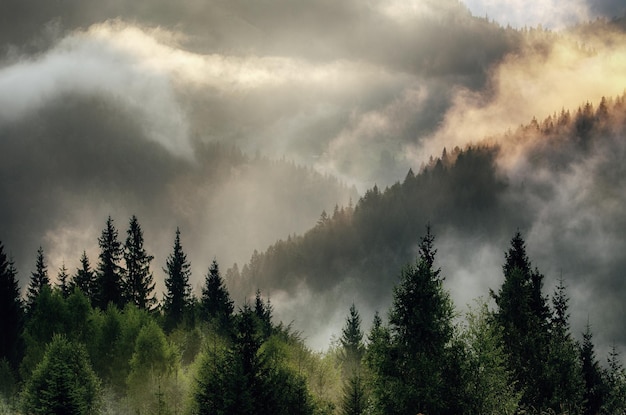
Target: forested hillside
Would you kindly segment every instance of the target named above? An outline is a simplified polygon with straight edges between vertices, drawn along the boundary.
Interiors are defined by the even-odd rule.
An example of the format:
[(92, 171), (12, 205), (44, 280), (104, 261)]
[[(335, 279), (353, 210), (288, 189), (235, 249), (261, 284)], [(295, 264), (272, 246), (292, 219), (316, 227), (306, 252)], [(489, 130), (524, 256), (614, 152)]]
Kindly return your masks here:
[[(626, 374), (616, 345), (606, 357), (596, 355), (591, 320), (581, 337), (572, 331), (567, 279), (560, 278), (553, 292), (545, 292), (545, 275), (530, 261), (522, 234), (515, 233), (503, 257), (499, 286), (485, 291), (463, 315), (451, 297), (430, 224), (449, 218), (444, 225), (466, 235), (500, 232), (511, 219), (512, 202), (502, 197), (514, 184), (501, 173), (502, 154), (510, 149), (491, 138), (486, 143), (448, 151), (386, 190), (372, 189), (354, 204), (322, 213), (317, 225), (306, 234), (278, 242), (239, 270), (231, 268), (224, 277), (215, 258), (208, 266), (200, 292), (194, 292), (190, 283), (191, 267), (181, 231), (176, 229), (170, 254), (160, 265), (148, 250), (139, 219), (132, 215), (124, 238), (109, 216), (98, 240), (99, 254), (95, 262), (83, 251), (78, 269), (49, 271), (44, 249), (39, 248), (24, 298), (17, 279), (18, 271), (3, 245), (0, 254), (0, 303), (3, 317), (2, 370), (3, 411), (31, 413), (209, 413), (358, 413), (403, 414), (418, 411), (429, 414), (526, 413), (611, 414), (626, 410)], [(589, 102), (572, 114), (566, 111), (520, 128), (506, 140), (525, 147), (532, 168), (566, 171), (578, 160), (562, 157), (570, 153), (584, 158), (610, 145), (624, 133), (626, 107), (623, 97), (601, 100), (596, 109)], [(269, 292), (279, 289), (288, 293), (305, 287), (322, 294), (338, 280), (353, 278), (372, 298), (389, 298), (388, 313), (376, 313), (372, 322), (363, 323), (356, 303), (347, 310), (343, 328), (321, 353), (310, 350), (303, 339), (308, 334), (276, 320)], [(163, 296), (155, 289), (160, 267), (165, 275)], [(249, 293), (242, 302), (232, 301), (232, 292)], [(519, 211), (518, 221), (524, 223), (524, 212)]]
[(409, 414), (417, 411), (429, 414), (535, 413), (578, 414), (616, 414), (626, 410), (626, 374), (615, 346), (606, 360), (597, 356), (589, 323), (580, 343), (571, 332), (568, 290), (563, 279), (552, 295), (543, 291), (543, 275), (530, 261), (521, 233), (515, 233), (504, 256), (501, 288), (489, 293), (496, 306), (488, 306), (486, 292), (460, 320), (438, 263), (435, 237), (429, 226), (419, 241), (419, 256), (397, 272), (387, 319), (377, 313), (366, 335), (357, 306), (352, 303), (338, 338), (322, 353), (311, 351), (293, 327), (274, 320), (272, 302), (258, 290), (255, 297), (235, 305), (215, 260), (206, 273), (201, 295), (195, 297), (189, 284), (189, 265), (180, 232), (176, 232), (172, 252), (166, 260), (165, 301), (156, 304), (151, 255), (146, 251), (140, 224), (133, 215), (123, 244), (110, 217), (98, 240), (101, 250), (97, 264), (92, 267), (85, 253), (76, 272), (61, 268), (53, 285), (42, 248), (38, 253), (25, 300), (20, 294), (16, 268), (0, 244), (0, 300), (3, 339), (0, 350), (0, 409), (1, 413), (142, 414)]
[[(610, 278), (593, 267), (593, 257), (574, 252), (571, 239), (582, 237), (595, 238), (594, 231), (579, 229), (567, 219), (579, 215), (603, 222), (613, 220), (617, 228), (604, 230), (603, 237), (617, 237), (622, 219), (615, 209), (623, 199), (623, 165), (626, 106), (623, 95), (614, 99), (601, 99), (595, 106), (588, 102), (573, 111), (563, 110), (539, 121), (535, 119), (513, 131), (464, 148), (443, 149), (442, 155), (421, 166), (417, 173), (409, 171), (404, 180), (384, 189), (372, 188), (353, 206), (342, 206), (321, 214), (316, 226), (305, 234), (278, 241), (264, 252), (255, 252), (247, 264), (228, 270), (228, 284), (235, 290), (251, 293), (258, 288), (274, 293), (286, 292), (293, 295), (306, 288), (313, 294), (346, 302), (346, 298), (336, 296), (338, 291), (376, 310), (389, 305), (390, 293), (385, 289), (395, 282), (397, 269), (412, 259), (424, 224), (430, 223), (446, 238), (458, 246), (451, 253), (459, 257), (447, 271), (452, 275), (457, 267), (470, 267), (475, 254), (485, 246), (492, 250), (498, 249), (485, 241), (505, 241), (512, 229), (531, 229), (536, 222), (548, 221), (538, 231), (556, 249), (544, 251), (543, 262), (560, 261), (550, 269), (563, 272), (564, 265), (570, 279), (584, 278), (591, 283), (594, 278)], [(572, 180), (581, 175), (586, 175), (584, 188), (577, 188)], [(315, 319), (327, 319), (330, 314), (316, 309)], [(616, 265), (606, 273), (618, 274), (620, 265)], [(551, 275), (551, 286), (556, 284), (557, 275)], [(600, 186), (598, 191), (592, 191), (592, 183)], [(576, 262), (580, 275), (570, 266)], [(456, 280), (448, 282), (453, 289)], [(579, 226), (591, 226), (586, 221)]]

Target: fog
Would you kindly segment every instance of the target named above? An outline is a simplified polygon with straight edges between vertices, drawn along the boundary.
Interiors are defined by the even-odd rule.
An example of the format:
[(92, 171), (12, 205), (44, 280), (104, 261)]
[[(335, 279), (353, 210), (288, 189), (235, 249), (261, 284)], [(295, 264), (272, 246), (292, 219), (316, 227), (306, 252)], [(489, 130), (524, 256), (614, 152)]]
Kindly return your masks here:
[[(511, 212), (502, 212), (501, 228), (476, 234), (453, 224), (457, 219), (441, 218), (438, 242), (442, 268), (459, 308), (499, 285), (500, 269), (508, 239), (519, 227), (527, 237), (531, 259), (546, 275), (547, 290), (562, 273), (571, 290), (574, 327), (579, 332), (588, 315), (602, 344), (626, 341), (626, 335), (611, 317), (622, 309), (623, 233), (623, 173), (619, 132), (583, 150), (575, 146), (561, 153), (566, 169), (537, 164), (544, 149), (538, 139), (508, 140), (519, 125), (585, 104), (621, 94), (626, 87), (626, 41), (618, 26), (606, 23), (566, 28), (592, 19), (622, 17), (625, 9), (617, 2), (580, 2), (565, 8), (551, 1), (534, 8), (518, 2), (397, 1), (384, 0), (333, 2), (326, 1), (204, 2), (189, 0), (177, 3), (113, 1), (95, 5), (73, 0), (58, 2), (9, 0), (0, 19), (0, 218), (0, 239), (15, 259), (22, 287), (26, 286), (40, 244), (45, 250), (51, 275), (64, 263), (72, 273), (84, 248), (95, 265), (98, 256), (97, 237), (110, 214), (124, 239), (128, 218), (135, 213), (144, 229), (147, 249), (156, 257), (152, 267), (158, 282), (178, 225), (192, 265), (194, 287), (198, 288), (213, 257), (225, 268), (247, 262), (254, 249), (262, 251), (277, 239), (312, 228), (321, 212), (357, 200), (369, 187), (391, 185), (444, 149), (485, 141), (498, 146), (497, 173), (507, 187), (496, 195)], [(361, 292), (358, 276), (348, 275), (323, 293), (322, 307), (314, 313), (302, 313), (302, 306), (321, 303), (308, 286), (270, 292), (279, 318), (299, 323), (315, 348), (324, 348), (354, 300), (367, 321), (390, 298), (391, 285), (380, 301), (370, 301), (379, 294)], [(517, 30), (539, 24), (556, 31)], [(239, 303), (250, 293), (237, 292), (232, 294)], [(314, 318), (331, 324), (313, 326)]]

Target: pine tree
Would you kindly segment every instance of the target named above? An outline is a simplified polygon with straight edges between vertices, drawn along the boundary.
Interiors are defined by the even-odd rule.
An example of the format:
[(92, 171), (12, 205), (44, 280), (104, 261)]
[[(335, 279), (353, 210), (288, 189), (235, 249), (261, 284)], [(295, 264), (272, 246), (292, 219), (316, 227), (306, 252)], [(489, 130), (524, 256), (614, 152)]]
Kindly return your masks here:
[(365, 410), (366, 402), (366, 392), (361, 369), (361, 363), (365, 350), (363, 342), (363, 333), (361, 329), (361, 322), (359, 314), (353, 302), (350, 308), (349, 314), (342, 330), (342, 334), (340, 341), (342, 348), (340, 356), (341, 358), (344, 378), (343, 387), (343, 396), (341, 410), (344, 415), (359, 415)]
[(31, 279), (27, 291), (27, 309), (30, 310), (41, 290), (44, 285), (50, 286), (50, 282), (47, 270), (43, 248), (40, 246), (37, 252), (36, 269), (31, 275)]
[(360, 364), (364, 354), (363, 333), (361, 329), (361, 318), (353, 302), (350, 308), (349, 313), (344, 326), (342, 329), (342, 334), (340, 340), (342, 351), (341, 357), (345, 372), (349, 375), (359, 371)]
[(202, 290), (201, 305), (202, 315), (205, 320), (213, 323), (220, 332), (228, 332), (231, 326), (234, 307), (233, 302), (230, 297), (220, 273), (217, 261), (213, 260), (205, 279), (205, 284)]
[(150, 271), (150, 263), (155, 257), (148, 255), (144, 247), (143, 233), (136, 216), (134, 214), (130, 220), (129, 227), (127, 231), (127, 238), (124, 247), (124, 256), (126, 267), (124, 285), (124, 300), (135, 305), (140, 309), (150, 310), (155, 305), (157, 301), (153, 293), (155, 285), (152, 274)]
[(67, 272), (67, 269), (64, 262), (63, 262), (61, 267), (57, 276), (58, 281), (57, 286), (60, 290), (64, 298), (67, 298), (71, 292), (71, 288), (70, 283), (68, 280), (69, 276)]
[(113, 219), (109, 216), (101, 236), (98, 240), (100, 248), (99, 261), (97, 269), (98, 291), (98, 306), (105, 311), (109, 303), (112, 303), (121, 309), (124, 304), (122, 285), (122, 269), (119, 264), (123, 254), (122, 246), (118, 239), (118, 232), (113, 223)]
[(9, 260), (5, 254), (3, 245), (0, 241), (0, 317), (0, 334), (0, 361), (6, 359), (12, 371), (16, 371), (20, 362), (22, 352), (21, 333), (23, 325), (23, 311), (21, 298), (17, 278), (17, 273), (13, 261)]
[(257, 318), (260, 324), (262, 334), (264, 339), (268, 339), (271, 334), (272, 330), (272, 320), (273, 308), (269, 299), (269, 297), (267, 301), (264, 301), (261, 295), (261, 291), (257, 289), (255, 297), (255, 304), (254, 311)]
[(503, 329), (503, 340), (509, 360), (508, 368), (513, 372), (519, 390), (524, 392), (520, 405), (540, 411), (549, 408), (553, 392), (550, 386), (548, 360), (550, 339), (549, 334), (550, 310), (546, 299), (542, 293), (543, 276), (536, 269), (532, 270), (530, 261), (527, 256), (524, 241), (519, 231), (513, 237), (509, 250), (505, 253), (504, 280), (498, 294), (492, 293), (498, 307), (494, 317)]
[(371, 390), (371, 399), (373, 406), (379, 410), (377, 413), (391, 413), (390, 409), (393, 408), (394, 396), (390, 386), (396, 383), (397, 370), (392, 354), (391, 335), (388, 328), (383, 325), (382, 320), (377, 310), (376, 311), (368, 337), (368, 344), (364, 358), (364, 361), (369, 371), (369, 382)]
[(98, 281), (95, 273), (91, 268), (89, 260), (85, 251), (83, 251), (80, 261), (81, 266), (77, 270), (71, 284), (72, 292), (74, 287), (78, 287), (89, 300), (92, 306), (95, 306), (97, 302), (97, 297), (98, 289), (97, 285)]
[(181, 244), (180, 237), (180, 231), (177, 227), (173, 250), (166, 262), (166, 268), (163, 269), (167, 274), (165, 281), (166, 291), (163, 304), (167, 327), (171, 329), (182, 322), (186, 311), (190, 307), (192, 299), (192, 291), (189, 279), (191, 275), (190, 266)]
[(604, 382), (606, 385), (606, 397), (602, 405), (601, 413), (608, 415), (621, 415), (626, 414), (626, 373), (621, 362), (620, 355), (616, 348), (615, 344), (613, 344), (607, 360), (607, 367), (604, 373)]
[(584, 387), (580, 362), (576, 343), (572, 338), (570, 332), (568, 304), (569, 300), (564, 281), (561, 277), (552, 298), (553, 314), (551, 321), (551, 328), (549, 358), (547, 363), (549, 370), (549, 383), (552, 393), (550, 404), (551, 409), (558, 413), (579, 413), (582, 408)]
[(583, 335), (583, 342), (580, 349), (580, 355), (584, 384), (585, 388), (584, 393), (584, 409), (583, 413), (586, 415), (593, 415), (598, 414), (604, 402), (605, 393), (601, 369), (599, 363), (596, 359), (591, 328), (589, 322)]
[(76, 414), (76, 415), (97, 413), (100, 405), (100, 383), (91, 367), (87, 353), (82, 345), (70, 342), (63, 336), (55, 335), (51, 342), (47, 347), (43, 359), (37, 366), (24, 388), (22, 396), (22, 408), (24, 413), (35, 414)]
[(443, 289), (443, 279), (440, 274), (440, 269), (433, 267), (436, 251), (433, 246), (434, 238), (428, 225), (426, 234), (419, 243), (420, 255), (415, 265), (404, 267), (399, 285), (394, 288), (394, 297), (389, 319), (392, 336), (392, 343), (395, 351), (398, 383), (393, 408), (389, 412), (399, 413), (420, 412), (436, 414), (445, 412), (447, 407), (449, 411), (455, 405), (447, 399), (451, 394), (442, 370), (446, 365), (446, 347), (452, 338), (453, 332), (452, 322), (453, 314), (453, 306), (448, 293)]

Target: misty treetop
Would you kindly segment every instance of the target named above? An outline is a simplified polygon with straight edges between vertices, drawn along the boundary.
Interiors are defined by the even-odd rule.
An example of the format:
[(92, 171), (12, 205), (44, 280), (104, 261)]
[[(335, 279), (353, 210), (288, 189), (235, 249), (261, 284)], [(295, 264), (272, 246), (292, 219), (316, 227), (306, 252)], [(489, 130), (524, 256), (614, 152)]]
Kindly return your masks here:
[[(167, 287), (163, 308), (149, 308), (126, 295), (123, 308), (110, 301), (104, 310), (91, 302), (75, 280), (68, 294), (59, 286), (44, 284), (26, 314), (15, 276), (17, 272), (0, 244), (0, 306), (7, 310), (0, 367), (0, 391), (7, 406), (31, 413), (62, 413), (75, 414), (104, 412), (159, 414), (171, 413), (304, 414), (470, 414), (493, 413), (617, 414), (626, 411), (626, 373), (614, 346), (605, 365), (598, 361), (589, 324), (579, 344), (569, 328), (569, 301), (564, 277), (550, 297), (543, 292), (542, 273), (532, 266), (522, 234), (516, 231), (504, 256), (501, 288), (491, 292), (494, 304), (479, 300), (459, 325), (454, 319), (457, 313), (446, 288), (444, 270), (439, 269), (435, 237), (429, 224), (420, 240), (417, 258), (398, 272), (386, 323), (377, 312), (368, 333), (364, 333), (358, 307), (350, 305), (339, 339), (324, 352), (314, 352), (306, 346), (299, 332), (273, 320), (273, 304), (258, 291), (235, 310), (215, 259), (210, 264), (200, 300), (187, 288), (187, 260), (180, 241), (180, 231), (176, 230), (173, 253), (166, 259)], [(172, 307), (175, 296), (182, 305), (177, 318)], [(83, 252), (80, 271), (90, 270)], [(112, 229), (109, 218), (104, 232)], [(120, 275), (127, 275), (126, 269), (119, 267)]]
[[(101, 252), (94, 270), (83, 250), (76, 273), (70, 277), (64, 266), (59, 270), (57, 285), (51, 285), (43, 248), (38, 250), (26, 299), (21, 296), (16, 277), (18, 272), (0, 244), (0, 287), (6, 337), (0, 358), (1, 390), (9, 407), (31, 412), (59, 404), (79, 408), (102, 406), (106, 411), (118, 413), (252, 413), (259, 408), (268, 413), (373, 414), (544, 413), (571, 414), (622, 413), (626, 407), (626, 375), (615, 347), (605, 362), (597, 356), (590, 324), (577, 342), (578, 333), (572, 333), (566, 280), (562, 276), (552, 296), (544, 292), (544, 275), (532, 263), (521, 231), (514, 233), (502, 259), (502, 283), (490, 292), (492, 304), (480, 300), (464, 319), (459, 317), (446, 286), (446, 269), (439, 268), (435, 237), (429, 225), (422, 236), (426, 216), (459, 214), (457, 227), (470, 234), (479, 228), (466, 218), (488, 219), (495, 230), (505, 223), (499, 216), (507, 205), (494, 191), (511, 185), (498, 175), (495, 156), (500, 148), (485, 145), (445, 151), (416, 174), (411, 170), (402, 182), (381, 190), (375, 185), (354, 206), (336, 207), (331, 214), (323, 213), (311, 231), (276, 243), (263, 253), (255, 252), (248, 264), (228, 270), (223, 278), (217, 259), (209, 264), (200, 296), (196, 297), (189, 284), (190, 266), (177, 228), (171, 255), (164, 261), (165, 289), (163, 305), (154, 308), (155, 282), (150, 267), (153, 260), (137, 216), (131, 216), (125, 242), (121, 242), (112, 218), (108, 217), (98, 242)], [(273, 303), (261, 293), (274, 291), (274, 276), (280, 275), (286, 286), (305, 282), (316, 293), (323, 293), (342, 273), (364, 272), (358, 282), (371, 285), (368, 273), (378, 272), (378, 295), (384, 286), (391, 300), (385, 321), (377, 312), (368, 332), (364, 333), (356, 303), (349, 307), (340, 339), (323, 352), (311, 351), (294, 327), (273, 321)], [(602, 101), (596, 111), (589, 103), (572, 118), (564, 110), (555, 127), (539, 128), (536, 121), (515, 133), (533, 147), (535, 138), (551, 134), (562, 138), (561, 145), (575, 145), (587, 150), (602, 139), (611, 141), (620, 130), (611, 130), (623, 116), (623, 98)], [(76, 354), (75, 366), (69, 373), (49, 350), (65, 351), (69, 346), (85, 349)], [(72, 371), (94, 380), (85, 392), (72, 379)], [(228, 287), (248, 293), (242, 304), (234, 304)], [(440, 192), (454, 194), (459, 205), (451, 204)], [(548, 161), (534, 158), (530, 162), (540, 166)], [(46, 374), (54, 371), (53, 383), (47, 381)], [(541, 153), (548, 159), (558, 155), (554, 152)], [(404, 255), (412, 257), (400, 265)]]

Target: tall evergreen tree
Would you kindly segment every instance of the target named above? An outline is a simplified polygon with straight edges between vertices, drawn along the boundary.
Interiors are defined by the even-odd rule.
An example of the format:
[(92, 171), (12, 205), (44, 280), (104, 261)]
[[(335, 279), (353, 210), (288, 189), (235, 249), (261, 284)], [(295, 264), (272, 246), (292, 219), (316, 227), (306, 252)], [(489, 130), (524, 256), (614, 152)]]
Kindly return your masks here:
[(0, 241), (0, 334), (0, 361), (5, 358), (14, 373), (18, 368), (21, 357), (22, 348), (20, 335), (23, 327), (23, 311), (21, 298), (17, 278), (17, 273), (13, 261), (7, 258), (3, 245)]
[(621, 362), (620, 355), (616, 348), (615, 344), (613, 344), (607, 362), (607, 367), (604, 373), (604, 382), (606, 386), (606, 396), (602, 404), (601, 413), (608, 415), (612, 414), (617, 415), (622, 415), (626, 414), (626, 372)]
[(364, 362), (369, 370), (369, 382), (371, 390), (371, 400), (374, 408), (378, 409), (375, 413), (380, 414), (384, 414), (385, 409), (393, 407), (393, 392), (390, 386), (396, 383), (394, 377), (396, 374), (394, 358), (392, 360), (392, 352), (391, 335), (388, 328), (383, 323), (378, 311), (376, 311), (368, 337), (368, 344), (364, 358)]
[(365, 350), (363, 342), (363, 333), (361, 329), (361, 322), (359, 314), (353, 302), (350, 308), (349, 313), (342, 331), (340, 342), (342, 347), (341, 354), (342, 365), (344, 378), (343, 383), (343, 396), (341, 404), (341, 410), (344, 415), (359, 415), (364, 412), (366, 405), (366, 391), (361, 368), (361, 363)]
[(166, 292), (164, 298), (164, 303), (163, 307), (168, 328), (172, 328), (181, 323), (186, 311), (190, 307), (192, 299), (192, 291), (189, 279), (191, 274), (190, 265), (183, 250), (180, 239), (180, 231), (177, 227), (173, 251), (168, 258), (164, 270), (167, 274), (165, 281)]
[(205, 279), (205, 284), (202, 289), (201, 306), (203, 318), (207, 321), (211, 322), (216, 325), (217, 329), (221, 331), (228, 331), (232, 323), (232, 319), (234, 306), (220, 273), (217, 261), (213, 259)]
[(359, 367), (365, 351), (365, 348), (363, 342), (363, 333), (361, 329), (361, 319), (354, 303), (353, 303), (350, 308), (344, 327), (342, 329), (342, 334), (340, 340), (342, 348), (342, 362), (347, 373), (351, 374), (357, 371)]
[(263, 300), (260, 289), (257, 289), (255, 297), (255, 305), (254, 310), (255, 314), (259, 321), (263, 339), (267, 339), (271, 335), (272, 329), (272, 320), (273, 308), (269, 299), (266, 301)]
[(122, 283), (123, 285), (122, 275), (123, 271), (119, 264), (123, 254), (122, 246), (118, 239), (118, 232), (113, 223), (113, 219), (109, 216), (101, 235), (98, 239), (100, 248), (99, 261), (97, 268), (98, 288), (98, 306), (105, 311), (109, 303), (114, 303), (118, 308), (122, 308), (124, 304)]
[(70, 281), (68, 281), (69, 276), (64, 261), (59, 271), (57, 277), (58, 283), (57, 281), (57, 286), (60, 290), (64, 298), (67, 298), (71, 292), (71, 286)]
[(37, 252), (36, 269), (31, 275), (31, 279), (27, 291), (27, 308), (30, 310), (36, 299), (41, 291), (42, 287), (46, 285), (50, 287), (50, 283), (43, 248), (40, 246)]
[(95, 306), (97, 302), (98, 284), (96, 273), (92, 270), (86, 251), (83, 251), (80, 261), (81, 266), (77, 270), (73, 278), (71, 285), (71, 291), (74, 287), (78, 287), (89, 300), (92, 306)]
[(25, 386), (22, 396), (22, 406), (24, 413), (35, 414), (69, 414), (84, 415), (97, 413), (101, 402), (100, 395), (100, 383), (90, 364), (88, 355), (82, 345), (70, 342), (63, 336), (55, 335), (47, 348), (42, 360), (37, 366)]
[(150, 270), (150, 263), (155, 257), (148, 255), (144, 247), (143, 233), (137, 218), (134, 214), (130, 220), (129, 226), (123, 254), (126, 266), (124, 285), (124, 300), (135, 305), (139, 308), (149, 310), (155, 305), (157, 301), (154, 295), (154, 290), (155, 284), (153, 280), (153, 276)]
[(550, 386), (548, 362), (550, 336), (549, 335), (550, 309), (542, 292), (543, 277), (538, 270), (532, 270), (530, 261), (526, 253), (525, 243), (519, 231), (513, 237), (509, 250), (505, 253), (504, 280), (498, 294), (492, 293), (498, 307), (494, 316), (503, 330), (503, 340), (506, 352), (509, 357), (508, 367), (513, 373), (519, 390), (523, 392), (521, 403), (522, 407), (533, 408), (539, 411), (549, 409), (553, 392)]
[(554, 294), (552, 298), (553, 312), (550, 337), (548, 367), (549, 385), (552, 391), (552, 396), (549, 407), (557, 413), (578, 413), (582, 410), (584, 386), (577, 344), (571, 336), (569, 321), (569, 300), (563, 278), (560, 278)]
[(452, 321), (453, 315), (453, 306), (449, 295), (444, 289), (440, 269), (434, 267), (435, 252), (434, 245), (434, 237), (428, 225), (426, 234), (419, 243), (420, 254), (415, 265), (408, 266), (403, 269), (399, 285), (394, 288), (393, 304), (389, 316), (394, 354), (398, 358), (395, 363), (397, 384), (396, 395), (393, 403), (394, 407), (384, 409), (388, 413), (399, 413), (420, 412), (436, 414), (454, 410), (454, 404), (448, 399), (452, 394), (446, 383), (448, 379), (444, 376), (443, 369), (446, 365), (447, 346), (452, 339), (453, 331)]
[(603, 382), (601, 368), (595, 354), (592, 332), (589, 322), (583, 335), (583, 342), (580, 348), (580, 356), (585, 389), (584, 394), (584, 415), (593, 415), (598, 414), (604, 402), (605, 392), (605, 387)]

